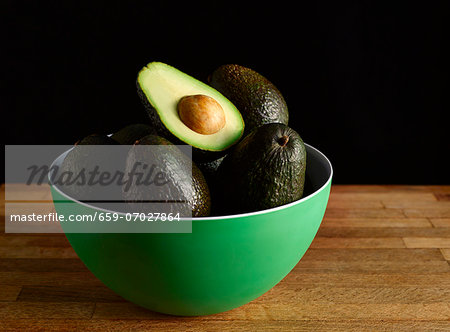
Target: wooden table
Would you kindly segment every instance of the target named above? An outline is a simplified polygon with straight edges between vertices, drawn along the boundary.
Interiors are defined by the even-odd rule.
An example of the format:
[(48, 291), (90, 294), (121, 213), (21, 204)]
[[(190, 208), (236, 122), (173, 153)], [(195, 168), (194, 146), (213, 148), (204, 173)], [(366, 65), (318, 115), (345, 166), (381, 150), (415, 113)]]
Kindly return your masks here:
[(21, 331), (48, 330), (123, 329), (127, 330), (252, 331), (322, 331), (450, 331), (450, 193), (450, 186), (340, 186), (334, 185), (324, 221), (309, 250), (292, 272), (274, 288), (261, 297), (242, 307), (217, 315), (189, 318), (168, 316), (148, 311), (122, 299), (104, 286), (81, 263), (63, 235), (57, 234), (38, 235), (0, 234), (0, 330), (16, 329)]

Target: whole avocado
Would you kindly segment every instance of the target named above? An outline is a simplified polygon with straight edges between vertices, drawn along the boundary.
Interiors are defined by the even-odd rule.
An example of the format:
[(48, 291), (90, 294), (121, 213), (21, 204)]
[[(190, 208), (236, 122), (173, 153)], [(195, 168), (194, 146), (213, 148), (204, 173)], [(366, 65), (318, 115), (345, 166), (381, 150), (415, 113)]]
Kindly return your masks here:
[(245, 135), (257, 127), (269, 123), (282, 123), (288, 126), (289, 115), (287, 105), (280, 91), (266, 78), (257, 72), (249, 68), (235, 64), (227, 64), (219, 67), (209, 76), (208, 80), (210, 85), (219, 91), (233, 103), (241, 113), (245, 123)]
[(254, 212), (279, 206), (301, 199), (303, 193), (305, 180), (306, 162), (306, 151), (303, 141), (298, 133), (286, 125), (273, 123), (264, 125), (255, 129), (240, 142), (231, 153), (227, 155), (218, 170), (220, 182), (218, 190), (221, 194), (219, 214)]
[[(100, 195), (97, 187), (88, 184), (87, 181), (80, 181), (88, 178), (89, 172), (93, 171), (96, 167), (100, 167), (105, 166), (105, 163), (111, 163), (110, 149), (100, 147), (108, 145), (119, 145), (119, 143), (106, 135), (100, 134), (92, 134), (81, 139), (75, 143), (73, 148), (68, 153), (64, 159), (58, 171), (58, 177), (60, 180), (58, 184), (61, 189), (70, 196), (78, 200), (90, 200), (94, 199), (98, 200)], [(120, 156), (115, 155), (113, 159), (117, 160)]]
[[(146, 173), (153, 167), (164, 176), (164, 185), (158, 187), (158, 185), (141, 185), (136, 183), (139, 180), (128, 177), (125, 182), (129, 179), (133, 185), (126, 187), (125, 185), (122, 190), (124, 199), (130, 203), (135, 212), (144, 212), (145, 204), (138, 205), (143, 201), (155, 201), (166, 202), (165, 208), (173, 210), (166, 212), (184, 212), (186, 217), (192, 214), (192, 217), (208, 216), (210, 212), (211, 200), (209, 189), (204, 177), (202, 173), (187, 155), (165, 138), (154, 135), (147, 135), (136, 142), (129, 151), (126, 162), (125, 174), (132, 174), (133, 169), (144, 174), (144, 179)], [(175, 201), (186, 203), (180, 208), (186, 208), (190, 211), (178, 211), (179, 206)], [(150, 149), (139, 148), (146, 145), (158, 146)], [(175, 202), (173, 206), (169, 204)]]

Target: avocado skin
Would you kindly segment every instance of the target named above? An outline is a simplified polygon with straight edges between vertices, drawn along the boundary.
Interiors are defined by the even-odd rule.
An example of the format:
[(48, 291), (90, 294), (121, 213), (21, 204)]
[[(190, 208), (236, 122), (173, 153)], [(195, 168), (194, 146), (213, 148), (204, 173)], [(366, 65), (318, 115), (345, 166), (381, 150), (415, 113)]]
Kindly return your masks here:
[(197, 163), (199, 169), (201, 170), (207, 181), (209, 183), (216, 177), (218, 169), (221, 164), (226, 156), (226, 155), (215, 160), (211, 161)]
[[(75, 146), (80, 145), (115, 145), (119, 144), (117, 141), (106, 135), (102, 134), (91, 134), (81, 139), (75, 143)], [(67, 155), (69, 155), (73, 152), (71, 152)], [(77, 149), (72, 150), (73, 151)]]
[[(151, 124), (155, 131), (155, 135), (161, 136), (176, 145), (186, 145), (187, 143), (181, 140), (171, 133), (162, 122), (159, 117), (158, 113), (148, 100), (145, 94), (142, 90), (139, 84), (138, 80), (136, 80), (136, 84), (138, 95), (150, 119)], [(194, 162), (201, 163), (214, 161), (222, 157), (226, 154), (226, 150), (222, 151), (209, 151), (200, 149), (193, 146), (192, 149), (192, 157)]]
[(226, 155), (215, 160), (207, 162), (203, 162), (197, 163), (198, 167), (201, 171), (205, 178), (209, 188), (212, 202), (211, 209), (211, 214), (215, 214), (216, 209), (220, 206), (219, 198), (220, 200), (220, 195), (217, 191), (218, 187), (219, 187), (218, 182), (219, 181), (218, 176), (218, 170)]
[[(218, 191), (221, 195), (220, 199), (220, 206), (216, 213), (223, 214), (253, 212), (280, 206), (297, 200), (301, 198), (304, 190), (306, 165), (306, 151), (303, 141), (298, 133), (286, 125), (273, 123), (261, 126), (255, 129), (240, 142), (231, 153), (227, 155), (218, 170), (218, 177), (220, 181)], [(282, 136), (286, 136), (290, 139), (284, 147), (277, 142)]]
[(211, 86), (220, 92), (235, 105), (240, 112), (245, 122), (245, 127), (244, 136), (259, 126), (270, 123), (282, 123), (288, 126), (289, 115), (287, 105), (280, 91), (266, 78), (252, 69), (235, 64), (227, 64), (219, 67), (209, 76), (208, 81)]
[(136, 124), (131, 124), (119, 130), (110, 137), (115, 140), (119, 143), (123, 145), (133, 145), (136, 141), (145, 136), (152, 134), (156, 134), (156, 130), (151, 125), (138, 123)]
[[(76, 142), (74, 148), (67, 154), (58, 171), (59, 175), (65, 172), (70, 172), (73, 176), (77, 176), (81, 172), (91, 170), (98, 164), (100, 164), (109, 158), (106, 151), (100, 148), (84, 149), (79, 148), (79, 146), (86, 145), (118, 145), (119, 143), (106, 135), (98, 134), (93, 134), (83, 138)], [(65, 183), (60, 185), (60, 188), (67, 194), (73, 198), (80, 200), (98, 199), (97, 195), (95, 195), (94, 190), (90, 185), (72, 185)]]
[[(143, 145), (163, 145), (169, 147), (156, 154), (146, 153), (143, 156), (143, 152), (133, 148), (129, 151), (126, 163), (126, 175), (136, 162), (154, 161), (158, 167), (163, 165), (162, 170), (166, 176), (166, 180), (169, 181), (165, 190), (160, 192), (159, 200), (164, 201), (170, 201), (184, 197), (188, 204), (192, 213), (192, 217), (209, 216), (211, 205), (211, 197), (207, 183), (200, 169), (176, 146), (166, 139), (162, 137), (154, 135), (147, 135), (136, 142), (134, 146)], [(123, 191), (123, 198), (133, 206), (133, 203), (143, 200), (149, 199), (150, 196), (142, 186), (131, 186), (128, 191)], [(187, 169), (186, 166), (192, 164), (192, 169)], [(188, 177), (192, 176), (192, 183)], [(175, 213), (179, 211), (171, 211)], [(152, 195), (153, 199), (156, 196)]]
[[(136, 81), (136, 86), (139, 98), (145, 109), (150, 119), (150, 121), (157, 135), (167, 139), (175, 145), (179, 145), (180, 140), (171, 133), (161, 121), (159, 116), (157, 112), (148, 100), (145, 94), (142, 90), (139, 83), (138, 78)], [(185, 144), (184, 142), (180, 144)]]

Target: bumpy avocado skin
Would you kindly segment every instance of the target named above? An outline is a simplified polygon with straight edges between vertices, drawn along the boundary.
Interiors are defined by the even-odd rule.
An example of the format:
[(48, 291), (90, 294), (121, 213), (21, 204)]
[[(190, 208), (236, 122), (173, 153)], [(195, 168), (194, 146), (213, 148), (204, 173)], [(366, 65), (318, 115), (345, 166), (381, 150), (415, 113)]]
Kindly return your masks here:
[(209, 184), (211, 179), (211, 181), (217, 176), (217, 172), (226, 155), (215, 160), (206, 162), (197, 163), (198, 167), (202, 172), (206, 179)]
[[(306, 150), (303, 142), (299, 134), (289, 127), (283, 124), (266, 124), (255, 129), (240, 142), (231, 153), (227, 155), (218, 170), (220, 182), (218, 191), (221, 192), (219, 214), (241, 213), (258, 211), (286, 204), (301, 199), (304, 189), (306, 165)], [(289, 137), (288, 141), (283, 147), (278, 141), (284, 136)]]
[[(58, 174), (68, 173), (76, 176), (82, 172), (88, 172), (109, 158), (107, 154), (108, 152), (101, 148), (84, 149), (79, 147), (85, 145), (118, 145), (119, 143), (106, 135), (98, 134), (93, 134), (83, 138), (76, 142), (74, 147), (66, 156), (58, 171)], [(73, 198), (80, 200), (98, 199), (92, 186), (86, 185), (69, 184), (64, 181), (58, 185), (66, 193)]]
[(252, 69), (235, 64), (227, 64), (219, 67), (209, 76), (208, 80), (210, 85), (220, 92), (234, 104), (240, 112), (243, 117), (245, 124), (245, 129), (244, 136), (255, 128), (264, 124), (273, 123), (282, 123), (288, 126), (289, 115), (287, 105), (280, 91), (266, 78)]
[(133, 145), (136, 141), (145, 136), (152, 134), (156, 134), (156, 129), (151, 126), (147, 124), (138, 123), (136, 124), (131, 124), (119, 130), (110, 137), (115, 140), (119, 143), (123, 145)]
[(181, 141), (171, 133), (161, 121), (159, 115), (155, 109), (148, 100), (145, 94), (140, 86), (138, 79), (137, 78), (136, 85), (137, 91), (139, 98), (145, 109), (150, 119), (150, 123), (155, 130), (157, 135), (167, 139), (177, 145), (181, 144), (185, 144), (184, 142), (180, 143)]
[[(187, 202), (192, 212), (192, 217), (209, 216), (211, 205), (211, 199), (209, 189), (205, 179), (202, 173), (199, 169), (181, 150), (166, 139), (162, 137), (154, 135), (147, 135), (136, 142), (135, 146), (144, 145), (152, 145), (167, 146), (167, 149), (158, 151), (153, 155), (135, 148), (131, 148), (128, 154), (126, 165), (126, 175), (131, 170), (136, 162), (141, 162), (154, 161), (155, 164), (161, 166), (168, 182), (164, 190), (159, 195), (157, 200), (164, 201), (169, 201), (178, 200), (182, 198)], [(141, 186), (133, 186), (123, 192), (124, 199), (130, 203), (137, 202), (144, 200), (154, 199), (155, 195), (149, 196), (148, 189)], [(192, 168), (186, 168), (192, 164)], [(190, 178), (192, 175), (192, 183)]]
[(198, 167), (201, 171), (205, 178), (209, 188), (212, 202), (211, 207), (211, 214), (216, 214), (217, 207), (220, 207), (220, 193), (217, 192), (219, 186), (218, 181), (219, 183), (218, 172), (219, 168), (224, 159), (225, 159), (226, 155), (215, 160), (207, 162), (203, 162), (197, 163)]

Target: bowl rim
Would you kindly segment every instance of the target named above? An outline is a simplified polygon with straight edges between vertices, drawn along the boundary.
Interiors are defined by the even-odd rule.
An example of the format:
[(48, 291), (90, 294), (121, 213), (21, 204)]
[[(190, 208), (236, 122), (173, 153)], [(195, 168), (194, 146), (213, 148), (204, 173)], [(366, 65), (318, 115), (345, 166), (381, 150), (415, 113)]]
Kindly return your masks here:
[[(220, 216), (193, 217), (191, 218), (180, 218), (181, 220), (185, 219), (195, 221), (212, 221), (232, 219), (237, 219), (259, 215), (272, 213), (281, 210), (286, 209), (295, 205), (300, 204), (310, 199), (315, 196), (322, 191), (328, 186), (332, 179), (333, 175), (333, 168), (331, 163), (329, 159), (321, 151), (307, 143), (304, 143), (304, 145), (312, 149), (320, 155), (326, 162), (330, 168), (330, 173), (327, 179), (323, 185), (312, 193), (298, 200), (286, 204), (271, 208), (252, 212), (248, 212), (244, 213)], [(77, 200), (71, 197), (62, 191), (60, 189), (56, 184), (52, 183), (51, 178), (51, 172), (49, 172), (48, 177), (49, 183), (51, 187), (55, 190), (61, 195), (65, 197), (71, 201), (75, 202), (89, 208), (100, 210), (107, 212), (117, 213), (123, 215), (127, 214), (124, 212), (119, 212), (106, 209), (91, 205)], [(72, 148), (59, 155), (52, 163), (49, 169), (53, 169), (53, 166), (55, 166), (55, 162), (64, 154), (69, 152)]]

